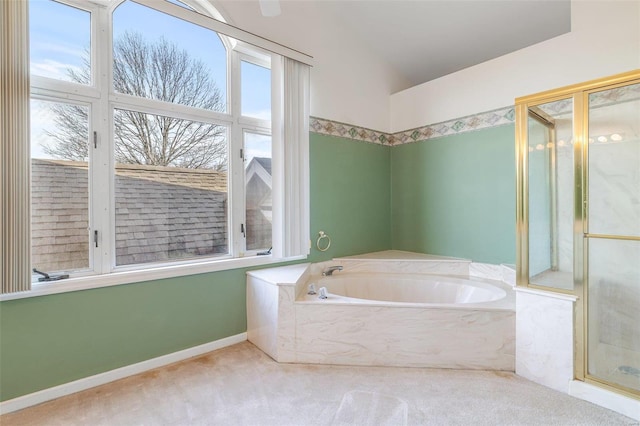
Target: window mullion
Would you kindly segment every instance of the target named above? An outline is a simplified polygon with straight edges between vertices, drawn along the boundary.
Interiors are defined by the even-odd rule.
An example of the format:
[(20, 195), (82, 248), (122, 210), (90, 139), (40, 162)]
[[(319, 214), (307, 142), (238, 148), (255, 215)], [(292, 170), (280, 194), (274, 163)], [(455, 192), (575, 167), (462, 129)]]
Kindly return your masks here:
[(31, 75), (31, 93), (44, 96), (52, 96), (61, 99), (66, 99), (73, 100), (93, 98), (98, 99), (100, 95), (99, 91), (94, 87), (87, 86), (79, 83), (73, 83), (35, 75)]
[[(94, 271), (99, 274), (110, 273), (113, 263), (112, 257), (114, 236), (112, 215), (113, 191), (112, 129), (111, 120), (112, 114), (110, 110), (108, 97), (104, 95), (109, 92), (111, 85), (110, 79), (111, 47), (110, 39), (111, 35), (110, 14), (107, 9), (101, 8), (93, 14), (92, 30), (92, 57), (95, 62), (93, 78), (97, 89), (102, 95), (98, 101), (92, 103), (91, 126), (90, 162), (91, 166), (90, 199), (90, 214), (91, 222), (90, 237)], [(92, 137), (95, 130), (97, 136), (95, 145)], [(94, 238), (97, 230), (97, 248)]]
[(230, 115), (225, 113), (193, 107), (151, 99), (116, 93), (110, 93), (110, 99), (113, 106), (120, 109), (124, 109), (133, 110), (150, 114), (167, 115), (183, 119), (215, 124), (223, 124), (227, 125), (231, 123), (232, 119)]
[(231, 249), (234, 257), (240, 257), (244, 256), (246, 244), (246, 223), (244, 212), (244, 205), (245, 201), (244, 192), (244, 160), (241, 156), (241, 150), (243, 150), (243, 140), (242, 129), (239, 123), (239, 118), (241, 113), (240, 96), (240, 60), (236, 52), (230, 52), (230, 57), (231, 69), (229, 75), (231, 93), (230, 100), (230, 108), (233, 118), (233, 122), (230, 134), (229, 153), (229, 202), (228, 209), (230, 230), (229, 235), (231, 239)]
[(273, 53), (271, 61), (271, 85), (272, 97), (271, 102), (272, 120), (271, 125), (272, 147), (272, 203), (273, 207), (272, 218), (272, 234), (273, 254), (277, 257), (282, 257), (284, 244), (283, 237), (285, 228), (284, 219), (284, 167), (283, 116), (284, 102), (283, 95), (283, 74), (282, 59), (277, 55)]

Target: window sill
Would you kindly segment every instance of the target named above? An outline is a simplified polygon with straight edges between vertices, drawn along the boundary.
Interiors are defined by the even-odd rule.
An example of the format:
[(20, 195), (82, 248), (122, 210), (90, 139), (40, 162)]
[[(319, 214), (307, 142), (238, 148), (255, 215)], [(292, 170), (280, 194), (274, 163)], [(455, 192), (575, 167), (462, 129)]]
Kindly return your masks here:
[(4, 301), (35, 297), (55, 294), (142, 282), (153, 280), (170, 278), (214, 272), (249, 267), (259, 266), (280, 263), (290, 261), (306, 259), (306, 256), (298, 256), (286, 258), (275, 258), (271, 256), (254, 256), (256, 257), (237, 258), (204, 262), (193, 264), (185, 264), (165, 266), (131, 271), (116, 272), (108, 274), (86, 276), (66, 279), (61, 281), (44, 283), (34, 283), (31, 290), (22, 292), (5, 294), (0, 295), (0, 301)]

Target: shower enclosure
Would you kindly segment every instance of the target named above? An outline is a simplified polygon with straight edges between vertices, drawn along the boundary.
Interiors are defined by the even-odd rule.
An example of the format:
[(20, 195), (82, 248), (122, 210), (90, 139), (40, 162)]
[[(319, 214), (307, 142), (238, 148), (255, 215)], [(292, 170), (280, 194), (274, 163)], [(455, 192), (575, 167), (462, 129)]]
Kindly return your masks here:
[(640, 70), (621, 75), (516, 99), (517, 163), (517, 183), (518, 193), (517, 220), (518, 252), (517, 257), (518, 285), (541, 290), (574, 295), (578, 298), (575, 315), (575, 374), (576, 378), (640, 399)]

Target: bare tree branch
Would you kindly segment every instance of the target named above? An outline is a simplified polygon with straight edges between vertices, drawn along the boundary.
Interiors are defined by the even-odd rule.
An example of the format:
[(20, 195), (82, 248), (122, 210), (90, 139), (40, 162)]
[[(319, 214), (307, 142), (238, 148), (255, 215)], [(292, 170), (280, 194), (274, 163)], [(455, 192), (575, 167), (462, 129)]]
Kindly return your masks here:
[[(224, 111), (225, 103), (221, 92), (206, 65), (163, 38), (155, 42), (146, 41), (140, 34), (127, 32), (114, 42), (113, 85), (117, 92), (130, 95), (216, 111)], [(117, 163), (137, 164), (227, 170), (227, 136), (226, 127), (127, 110), (115, 110), (114, 115), (115, 158)], [(86, 108), (65, 104), (56, 104), (53, 108), (57, 132), (49, 132), (55, 143), (43, 148), (46, 153), (58, 158), (82, 161), (88, 160), (88, 116)], [(73, 81), (86, 84), (91, 81), (90, 55), (87, 50), (82, 68), (78, 71), (67, 70)]]

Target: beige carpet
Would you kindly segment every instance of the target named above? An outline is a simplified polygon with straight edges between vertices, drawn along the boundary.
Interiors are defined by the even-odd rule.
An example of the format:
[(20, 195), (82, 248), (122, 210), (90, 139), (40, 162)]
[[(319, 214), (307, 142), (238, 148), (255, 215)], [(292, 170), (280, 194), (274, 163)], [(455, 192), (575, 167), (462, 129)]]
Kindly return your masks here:
[(205, 355), (0, 417), (1, 426), (21, 425), (386, 425), (633, 425), (638, 423), (627, 417), (535, 384), (510, 373), (498, 372), (376, 367), (360, 367), (278, 364), (251, 344), (246, 342)]

